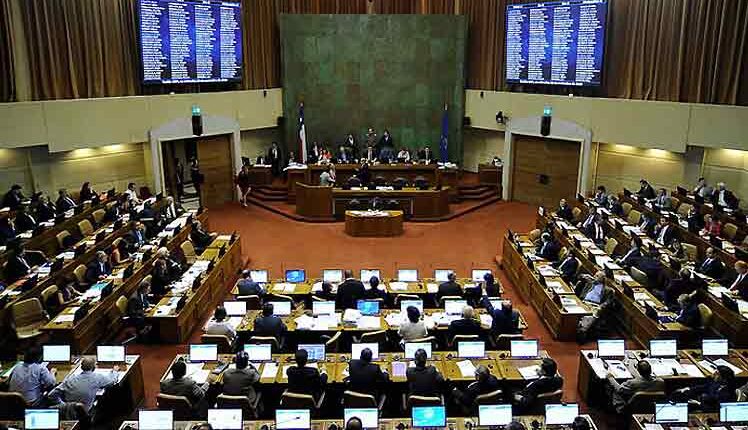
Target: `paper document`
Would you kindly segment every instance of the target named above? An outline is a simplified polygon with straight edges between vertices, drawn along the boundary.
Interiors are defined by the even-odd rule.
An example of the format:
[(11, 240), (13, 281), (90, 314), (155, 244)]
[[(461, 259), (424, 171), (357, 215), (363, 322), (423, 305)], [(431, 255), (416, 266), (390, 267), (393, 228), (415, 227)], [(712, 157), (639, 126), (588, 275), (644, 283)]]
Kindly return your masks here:
[(363, 316), (358, 320), (357, 327), (360, 329), (377, 329), (381, 328), (380, 322), (380, 318), (377, 316)]
[(485, 314), (480, 314), (480, 321), (482, 326), (487, 327), (491, 327), (493, 319), (491, 315)]
[(439, 285), (435, 283), (427, 283), (426, 288), (427, 286), (427, 292), (431, 294), (434, 294), (438, 292), (438, 289)]
[(647, 430), (664, 430), (662, 426), (663, 425), (661, 425), (657, 423), (645, 423), (644, 425), (644, 429)]
[(387, 315), (386, 314), (385, 321), (386, 321), (388, 325), (396, 327), (400, 326), (403, 321), (404, 317), (403, 313), (398, 312), (396, 313), (391, 313)]
[(389, 286), (392, 290), (399, 291), (406, 290), (408, 286), (409, 285), (405, 282), (393, 281), (395, 282), (390, 282)]
[(265, 363), (265, 364), (262, 370), (261, 377), (262, 378), (275, 378), (278, 370), (278, 364), (276, 363)]
[(539, 378), (538, 374), (537, 373), (540, 366), (538, 365), (530, 365), (532, 366), (521, 367), (517, 369), (522, 376), (525, 380), (535, 379)]
[(704, 376), (700, 369), (699, 369), (697, 365), (693, 364), (683, 364), (682, 366), (686, 371), (687, 374), (692, 377), (696, 377), (699, 378)]
[(295, 321), (297, 330), (311, 330), (315, 323), (315, 319), (307, 315), (303, 315), (296, 318)]
[(462, 377), (474, 377), (476, 368), (470, 360), (465, 360), (456, 363), (461, 373)]
[(60, 323), (69, 322), (73, 322), (74, 320), (74, 313), (70, 313), (72, 314), (61, 314), (57, 316), (54, 320), (55, 322)]
[(732, 369), (735, 375), (742, 373), (742, 369), (734, 365), (726, 360), (722, 358), (713, 361), (714, 364), (720, 366), (718, 365), (726, 366)]

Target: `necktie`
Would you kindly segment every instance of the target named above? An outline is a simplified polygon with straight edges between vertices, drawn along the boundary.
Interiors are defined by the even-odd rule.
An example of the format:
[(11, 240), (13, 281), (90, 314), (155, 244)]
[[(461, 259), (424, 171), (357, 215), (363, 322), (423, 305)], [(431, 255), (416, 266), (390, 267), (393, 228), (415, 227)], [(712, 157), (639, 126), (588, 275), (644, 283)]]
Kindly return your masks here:
[(25, 258), (21, 257), (19, 257), (19, 260), (23, 266), (27, 269), (30, 267), (26, 261)]
[(603, 238), (602, 229), (598, 224), (597, 229), (597, 239), (599, 239), (599, 240)]
[(737, 288), (738, 286), (741, 282), (742, 281), (745, 274), (740, 274), (733, 283), (730, 288), (731, 289)]

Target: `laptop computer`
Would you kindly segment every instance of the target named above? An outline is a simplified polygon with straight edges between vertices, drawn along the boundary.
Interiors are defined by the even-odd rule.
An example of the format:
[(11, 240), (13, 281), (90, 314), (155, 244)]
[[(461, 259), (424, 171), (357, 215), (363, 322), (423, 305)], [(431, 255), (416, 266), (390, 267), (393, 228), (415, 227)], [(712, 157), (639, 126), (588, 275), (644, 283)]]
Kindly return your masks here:
[(655, 423), (688, 423), (688, 403), (674, 403), (676, 404), (666, 403), (662, 404), (658, 403), (655, 406)]
[(344, 408), (344, 423), (346, 423), (352, 418), (357, 418), (361, 421), (363, 429), (376, 429), (379, 427), (378, 414), (378, 408)]
[(660, 358), (673, 358), (677, 356), (677, 340), (673, 339), (651, 339), (650, 342), (650, 346), (649, 348), (651, 357)]
[(248, 354), (248, 358), (250, 362), (267, 362), (272, 361), (272, 344), (244, 344), (243, 350)]
[(397, 280), (400, 282), (418, 282), (418, 271), (415, 269), (399, 269), (397, 272)]
[(290, 269), (285, 271), (285, 281), (289, 283), (301, 283), (305, 282), (306, 278), (305, 271), (304, 269)]
[(466, 300), (446, 300), (444, 303), (445, 313), (449, 315), (461, 315), (463, 308), (468, 305)]
[(218, 360), (218, 345), (214, 344), (189, 344), (189, 362), (210, 362)]
[(362, 315), (369, 316), (374, 316), (379, 314), (380, 310), (380, 301), (374, 300), (357, 300), (357, 309)]
[(361, 269), (360, 272), (360, 278), (361, 282), (366, 283), (368, 283), (372, 277), (375, 277), (380, 280), (382, 279), (380, 270), (376, 269)]
[(245, 316), (247, 312), (247, 302), (241, 301), (224, 301), (223, 304), (228, 316)]
[(472, 359), (476, 359), (485, 358), (485, 342), (481, 341), (459, 341), (457, 347), (458, 345), (458, 357), (461, 358)]
[(318, 315), (335, 315), (335, 301), (313, 301), (312, 306), (313, 315), (317, 316)]
[(434, 272), (434, 278), (436, 282), (447, 282), (448, 280), (449, 275), (453, 272), (451, 269), (436, 269)]
[(69, 363), (71, 360), (71, 350), (70, 345), (43, 345), (43, 361), (50, 363)]
[(24, 428), (30, 430), (58, 430), (60, 423), (59, 409), (26, 409), (24, 413)]
[(268, 301), (269, 304), (273, 305), (273, 315), (278, 316), (286, 316), (291, 314), (291, 301)]
[(411, 425), (415, 428), (442, 428), (446, 427), (446, 412), (444, 406), (413, 406), (411, 413)]
[(400, 303), (400, 308), (402, 313), (406, 313), (408, 307), (412, 306), (417, 308), (422, 315), (423, 311), (423, 301), (421, 300), (402, 300)]
[(729, 345), (727, 339), (702, 339), (702, 357), (727, 357), (729, 354)]
[(510, 358), (537, 358), (539, 354), (538, 340), (511, 340), (510, 343)]
[(307, 409), (277, 409), (275, 415), (275, 430), (307, 430), (311, 428), (311, 412)]
[(351, 355), (352, 359), (360, 359), (362, 351), (367, 348), (371, 350), (372, 354), (372, 360), (375, 360), (379, 358), (379, 343), (353, 343), (351, 346)]
[(214, 430), (243, 430), (242, 409), (208, 409), (208, 422)]
[(748, 402), (728, 402), (720, 404), (720, 416), (719, 421), (722, 423), (737, 423), (735, 422), (743, 423), (748, 422)]
[(112, 363), (125, 363), (126, 353), (125, 346), (116, 345), (110, 346), (99, 345), (97, 348), (97, 352), (96, 356), (97, 362)]
[(268, 271), (266, 270), (250, 270), (250, 276), (253, 281), (257, 283), (264, 284), (268, 283)]
[(625, 357), (625, 340), (621, 339), (600, 339), (597, 341), (598, 353), (598, 358), (621, 357)]
[(494, 405), (478, 405), (478, 425), (486, 427), (505, 426), (509, 424), (513, 419), (512, 410), (512, 404), (496, 404)]
[(328, 282), (334, 284), (338, 284), (343, 282), (343, 270), (337, 269), (325, 269), (322, 274), (322, 278), (323, 282)]
[(138, 415), (138, 430), (168, 430), (173, 429), (174, 423), (173, 411), (169, 410), (139, 410)]
[(579, 406), (575, 403), (570, 404), (549, 404), (545, 405), (545, 425), (565, 425), (572, 424), (577, 416), (579, 416)]
[(492, 274), (492, 271), (489, 269), (473, 269), (471, 272), (471, 280), (474, 282), (483, 282), (484, 280), (484, 276), (487, 274)]
[(426, 352), (427, 358), (431, 359), (432, 353), (432, 344), (429, 342), (407, 342), (404, 344), (405, 352), (405, 359), (415, 359), (415, 354), (418, 349), (422, 349)]
[(308, 355), (308, 361), (323, 361), (325, 358), (325, 344), (298, 344), (298, 350), (306, 350)]

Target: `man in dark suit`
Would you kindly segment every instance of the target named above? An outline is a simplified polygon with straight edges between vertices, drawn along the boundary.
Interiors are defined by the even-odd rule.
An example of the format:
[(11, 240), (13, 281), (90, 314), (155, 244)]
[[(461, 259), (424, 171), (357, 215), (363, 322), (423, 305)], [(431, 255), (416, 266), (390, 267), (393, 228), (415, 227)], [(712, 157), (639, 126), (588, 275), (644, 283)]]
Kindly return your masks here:
[(638, 262), (641, 257), (641, 249), (642, 243), (641, 239), (637, 236), (633, 236), (630, 245), (630, 249), (620, 258), (617, 261), (618, 264), (625, 268), (627, 268), (638, 265)]
[(349, 164), (353, 162), (353, 159), (349, 148), (343, 145), (341, 145), (338, 150), (338, 152), (336, 155), (336, 159), (338, 163), (343, 164)]
[(365, 298), (366, 290), (365, 292), (365, 287), (361, 281), (354, 278), (351, 270), (344, 270), (345, 281), (338, 286), (336, 298), (336, 307), (339, 309), (356, 309), (357, 301)]
[(271, 146), (268, 150), (267, 157), (265, 161), (271, 165), (271, 171), (274, 177), (280, 176), (283, 166), (283, 157), (279, 148), (277, 142), (272, 142)]
[(597, 218), (597, 211), (595, 207), (591, 207), (587, 215), (578, 225), (579, 229), (585, 231), (594, 223), (596, 218)]
[(696, 269), (698, 272), (715, 279), (720, 279), (724, 272), (724, 266), (717, 255), (714, 249), (710, 247), (706, 250), (705, 254), (705, 258), (703, 261)]
[(56, 203), (56, 207), (59, 215), (75, 208), (76, 204), (74, 200), (70, 197), (66, 189), (60, 189), (58, 193), (58, 198)]
[(594, 223), (587, 228), (586, 232), (586, 236), (590, 239), (599, 247), (604, 247), (606, 241), (606, 237), (608, 232), (608, 226), (603, 221), (602, 217), (597, 217)]
[(36, 217), (38, 221), (46, 221), (51, 219), (55, 217), (56, 212), (56, 208), (53, 202), (50, 201), (47, 195), (41, 197), (35, 209), (36, 213)]
[(482, 299), (482, 304), (488, 314), (492, 316), (492, 322), (491, 333), (492, 337), (496, 337), (501, 334), (515, 334), (519, 332), (519, 313), (513, 310), (511, 302), (503, 302), (500, 309), (495, 309), (484, 290), (484, 292)]
[(690, 294), (682, 294), (678, 299), (681, 310), (676, 319), (676, 321), (690, 328), (700, 328), (702, 323), (701, 316), (698, 306), (701, 302), (704, 294), (698, 289)]
[(29, 213), (28, 209), (28, 205), (22, 205), (18, 207), (15, 218), (15, 225), (17, 230), (21, 232), (30, 231), (37, 227), (37, 223), (34, 217)]
[(256, 295), (261, 297), (266, 293), (263, 287), (252, 279), (250, 270), (243, 270), (242, 273), (242, 278), (237, 282), (237, 286), (238, 292), (240, 296)]
[(567, 253), (564, 259), (554, 264), (554, 265), (559, 272), (561, 277), (565, 282), (570, 283), (574, 280), (576, 274), (579, 267), (579, 262), (571, 251)]
[(678, 298), (679, 297), (684, 294), (689, 294), (693, 292), (695, 288), (695, 286), (691, 278), (691, 271), (687, 268), (682, 268), (677, 275), (670, 280), (664, 290), (664, 303), (671, 309), (679, 309)]
[(569, 222), (573, 221), (573, 214), (572, 209), (567, 203), (566, 199), (561, 199), (558, 208), (555, 215)]
[(186, 377), (187, 367), (183, 359), (178, 359), (171, 367), (172, 378), (165, 380), (160, 383), (160, 393), (186, 397), (190, 402), (195, 413), (200, 410), (208, 389), (208, 383), (200, 385), (196, 383), (193, 379)]
[(675, 236), (676, 232), (674, 227), (669, 224), (667, 218), (663, 217), (660, 220), (659, 225), (656, 227), (654, 236), (656, 241), (662, 245), (667, 246), (672, 240)]
[(692, 233), (697, 233), (704, 228), (704, 219), (700, 212), (700, 209), (696, 206), (691, 206), (688, 211), (686, 219), (688, 224), (688, 231)]
[(640, 221), (638, 226), (641, 231), (649, 237), (653, 237), (656, 224), (656, 222), (654, 218), (646, 213), (642, 211)]
[(653, 375), (650, 363), (644, 360), (637, 361), (637, 370), (638, 376), (620, 383), (615, 379), (615, 375), (611, 372), (607, 373), (606, 378), (612, 393), (612, 403), (618, 413), (624, 413), (625, 406), (629, 399), (636, 393), (640, 392), (665, 391), (665, 384), (663, 379)]
[(553, 240), (553, 236), (548, 232), (543, 232), (541, 236), (541, 241), (536, 248), (536, 252), (535, 252), (537, 256), (549, 261), (554, 262), (558, 260), (558, 257), (560, 248), (558, 244)]
[(208, 247), (213, 240), (217, 235), (216, 233), (209, 233), (204, 230), (202, 226), (201, 222), (197, 220), (193, 222), (192, 227), (190, 234), (190, 238), (192, 241), (196, 250), (196, 252), (201, 253), (207, 247)]
[(433, 366), (427, 364), (427, 356), (426, 351), (422, 349), (418, 349), (415, 353), (415, 367), (408, 367), (406, 373), (406, 377), (408, 384), (408, 394), (420, 396), (439, 396), (442, 392), (445, 386), (445, 380), (439, 371)]
[(22, 192), (22, 186), (18, 184), (14, 184), (8, 192), (4, 196), (2, 203), (2, 207), (7, 207), (12, 210), (16, 210), (20, 206), (22, 202), (25, 198)]
[(615, 195), (611, 194), (608, 197), (608, 209), (613, 215), (621, 217), (623, 216), (623, 208), (621, 203)]
[(448, 273), (448, 280), (442, 283), (438, 286), (437, 299), (440, 301), (443, 297), (448, 296), (462, 296), (462, 289), (457, 282), (457, 275), (453, 272)]
[(729, 287), (730, 291), (740, 296), (744, 300), (748, 300), (748, 263), (740, 260), (735, 263), (734, 267), (736, 274), (733, 280), (729, 284), (725, 282)]
[(349, 371), (348, 384), (351, 390), (362, 393), (371, 394), (376, 396), (380, 389), (384, 388), (390, 379), (388, 373), (382, 371), (379, 365), (371, 363), (372, 357), (372, 351), (368, 348), (364, 348), (361, 352), (360, 359), (352, 359), (349, 364)]
[(286, 331), (286, 326), (281, 318), (273, 315), (273, 305), (269, 303), (263, 304), (262, 315), (254, 320), (254, 334), (258, 336), (271, 336), (276, 338), (280, 342), (282, 341), (282, 337)]
[(308, 355), (307, 351), (303, 349), (298, 349), (295, 354), (295, 359), (296, 365), (287, 369), (288, 387), (288, 391), (295, 393), (312, 395), (316, 397), (320, 394), (327, 382), (327, 374), (319, 372), (317, 368), (313, 367), (307, 367)]
[(28, 274), (32, 266), (32, 265), (26, 258), (25, 252), (23, 248), (19, 247), (11, 251), (11, 255), (6, 264), (5, 271), (5, 279), (8, 283), (12, 283)]
[(449, 324), (448, 331), (448, 338), (451, 342), (455, 335), (482, 335), (482, 330), (480, 322), (474, 318), (474, 309), (470, 306), (464, 306), (462, 310), (462, 318), (453, 321)]
[(605, 186), (600, 185), (596, 189), (595, 195), (593, 197), (594, 202), (603, 207), (606, 207), (608, 202), (608, 195)]
[(453, 393), (455, 401), (460, 405), (465, 416), (471, 416), (473, 413), (473, 405), (476, 398), (480, 395), (491, 393), (501, 389), (502, 386), (499, 380), (491, 374), (487, 367), (483, 365), (478, 365), (475, 370), (475, 381), (470, 384), (464, 391), (454, 388)]
[(435, 160), (435, 156), (432, 150), (427, 146), (425, 146), (420, 150), (417, 152), (418, 161), (424, 164), (430, 164), (434, 162)]
[(0, 219), (0, 245), (5, 245), (12, 240), (19, 234), (12, 219), (8, 217)]
[(636, 194), (641, 197), (645, 199), (650, 200), (655, 199), (656, 194), (652, 186), (644, 179), (640, 179), (640, 190)]
[(184, 213), (184, 209), (182, 207), (175, 203), (173, 197), (169, 196), (166, 199), (166, 203), (161, 210), (161, 215), (164, 221), (170, 222), (178, 217)]
[(135, 222), (132, 227), (125, 239), (130, 245), (132, 250), (136, 250), (143, 246), (147, 240), (145, 232), (145, 226), (140, 222)]
[(145, 325), (145, 314), (150, 305), (148, 299), (148, 295), (150, 291), (150, 285), (148, 281), (144, 279), (140, 283), (136, 292), (129, 298), (127, 306), (127, 315), (132, 322), (133, 326), (137, 328), (139, 331), (143, 329)]
[(109, 265), (107, 254), (101, 250), (96, 253), (96, 258), (92, 262), (88, 264), (85, 275), (85, 279), (88, 284), (92, 285), (105, 278), (111, 273), (112, 269), (110, 263)]
[(377, 147), (378, 151), (380, 151), (385, 148), (390, 148), (391, 151), (394, 146), (394, 141), (392, 137), (387, 129), (385, 129), (382, 136), (379, 141)]
[(544, 358), (541, 363), (538, 372), (539, 378), (531, 382), (524, 388), (513, 395), (513, 403), (522, 411), (527, 411), (536, 401), (539, 394), (550, 393), (561, 389), (563, 385), (563, 379), (557, 373), (557, 365), (553, 359), (549, 358)]
[(715, 206), (719, 206), (725, 208), (736, 209), (738, 206), (738, 200), (735, 196), (730, 190), (726, 189), (726, 184), (723, 182), (719, 182), (717, 186), (712, 195), (712, 201)]

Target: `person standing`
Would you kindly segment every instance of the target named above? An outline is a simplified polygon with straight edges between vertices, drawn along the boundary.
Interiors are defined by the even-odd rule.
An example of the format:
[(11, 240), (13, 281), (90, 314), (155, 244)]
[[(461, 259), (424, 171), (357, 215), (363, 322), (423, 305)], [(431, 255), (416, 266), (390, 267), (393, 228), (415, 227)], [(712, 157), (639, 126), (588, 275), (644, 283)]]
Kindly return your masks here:
[(270, 163), (273, 176), (277, 177), (281, 175), (282, 167), (282, 158), (280, 149), (278, 146), (277, 142), (272, 142), (271, 146), (268, 151), (267, 159), (266, 161)]
[(202, 203), (201, 186), (204, 181), (204, 175), (200, 171), (199, 163), (197, 157), (193, 157), (191, 161), (190, 170), (191, 180), (196, 191), (196, 192), (200, 206)]
[(239, 189), (240, 193), (240, 202), (242, 207), (246, 207), (247, 199), (251, 192), (250, 177), (249, 166), (245, 163), (237, 175), (235, 182)]

